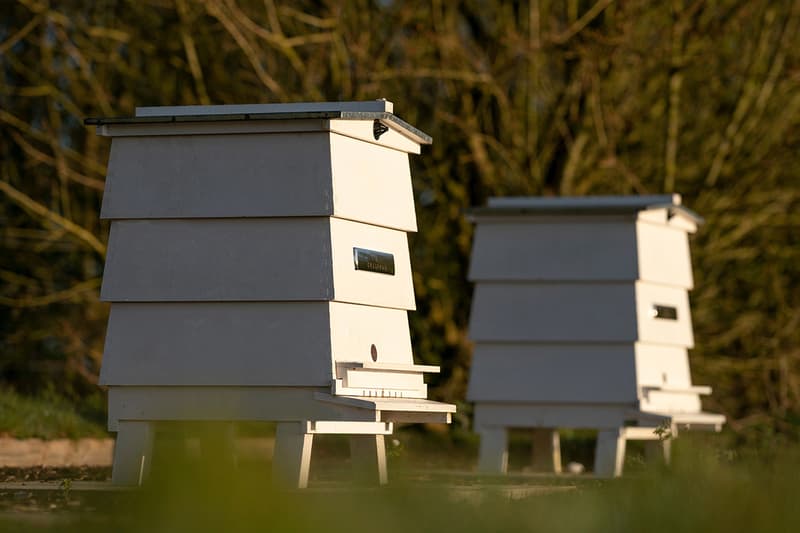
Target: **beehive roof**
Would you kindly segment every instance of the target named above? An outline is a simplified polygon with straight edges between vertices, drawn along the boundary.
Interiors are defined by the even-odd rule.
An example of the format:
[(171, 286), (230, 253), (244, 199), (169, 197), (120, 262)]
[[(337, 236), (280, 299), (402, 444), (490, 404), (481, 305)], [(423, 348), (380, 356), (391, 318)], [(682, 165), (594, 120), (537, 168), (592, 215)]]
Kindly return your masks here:
[(399, 131), (419, 144), (431, 144), (432, 140), (431, 136), (414, 127), (393, 114), (393, 103), (386, 100), (368, 101), (328, 102), (309, 102), (266, 104), (172, 106), (137, 107), (133, 117), (88, 118), (83, 123), (96, 126), (130, 124), (156, 124), (171, 123), (266, 120), (329, 119), (362, 120), (379, 120)]
[(473, 216), (553, 215), (598, 215), (631, 214), (654, 209), (667, 209), (671, 215), (683, 215), (699, 225), (704, 221), (698, 214), (683, 206), (680, 194), (666, 194), (661, 195), (597, 196), (545, 197), (493, 197), (488, 200), (487, 206), (471, 209), (468, 213)]

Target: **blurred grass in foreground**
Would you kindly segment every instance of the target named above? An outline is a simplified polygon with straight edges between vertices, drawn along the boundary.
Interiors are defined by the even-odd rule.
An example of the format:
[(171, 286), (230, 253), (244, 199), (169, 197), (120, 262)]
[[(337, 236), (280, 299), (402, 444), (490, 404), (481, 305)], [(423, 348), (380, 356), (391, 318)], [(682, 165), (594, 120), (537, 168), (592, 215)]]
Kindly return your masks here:
[(22, 396), (9, 388), (0, 386), (0, 435), (7, 435), (18, 438), (39, 438), (46, 439), (92, 437), (109, 437), (103, 425), (87, 419), (76, 410), (73, 403), (53, 392), (49, 392), (37, 397)]
[(88, 533), (98, 531), (208, 532), (281, 531), (370, 531), (393, 532), (429, 531), (655, 532), (710, 531), (787, 532), (800, 531), (800, 450), (794, 448), (742, 456), (721, 452), (700, 439), (680, 438), (676, 443), (673, 467), (644, 467), (619, 480), (594, 480), (585, 476), (569, 478), (528, 477), (525, 484), (556, 486), (573, 483), (577, 489), (514, 499), (498, 489), (505, 484), (520, 483), (519, 478), (479, 480), (470, 476), (456, 476), (438, 483), (402, 481), (415, 479), (415, 473), (403, 470), (403, 462), (390, 465), (391, 486), (380, 489), (345, 486), (346, 470), (335, 476), (344, 483), (315, 482), (307, 491), (277, 491), (270, 486), (268, 465), (241, 464), (235, 471), (224, 466), (224, 461), (193, 462), (182, 455), (160, 457), (149, 484), (141, 491), (106, 494), (101, 503), (56, 513), (9, 513), (0, 514), (0, 531), (59, 531)]

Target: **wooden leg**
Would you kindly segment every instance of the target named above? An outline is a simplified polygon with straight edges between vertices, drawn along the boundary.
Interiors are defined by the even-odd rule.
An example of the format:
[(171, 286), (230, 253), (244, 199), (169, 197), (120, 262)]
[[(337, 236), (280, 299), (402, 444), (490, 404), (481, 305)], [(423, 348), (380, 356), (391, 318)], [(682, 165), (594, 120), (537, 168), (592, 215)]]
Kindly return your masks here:
[(504, 427), (482, 427), (477, 430), (480, 436), (480, 447), (478, 469), (480, 472), (491, 473), (506, 473), (508, 464), (508, 430)]
[(597, 477), (603, 477), (607, 478), (620, 476), (622, 475), (626, 441), (622, 430), (618, 429), (611, 430), (599, 430), (598, 434), (595, 455), (595, 461), (594, 472)]
[(532, 430), (532, 439), (533, 443), (532, 456), (532, 465), (534, 470), (540, 472), (552, 472), (558, 474), (562, 472), (561, 465), (560, 442), (559, 432), (555, 429), (549, 428), (537, 428)]
[(664, 464), (669, 465), (671, 452), (671, 439), (667, 439), (662, 441), (657, 440), (647, 441), (645, 444), (645, 455), (647, 462), (657, 464)]
[(385, 485), (388, 481), (384, 435), (354, 435), (350, 437), (350, 446), (351, 458), (356, 478), (360, 482), (372, 485)]
[(298, 422), (282, 422), (277, 424), (275, 447), (273, 459), (273, 483), (289, 488), (306, 488), (308, 484), (313, 436), (305, 432), (305, 425)]
[(121, 485), (137, 486), (141, 485), (148, 475), (151, 467), (154, 437), (152, 423), (140, 421), (119, 421), (117, 436), (114, 449), (114, 456), (112, 472), (112, 484)]
[(662, 441), (664, 460), (665, 460), (665, 464), (669, 466), (671, 463), (671, 455), (672, 439), (667, 439)]

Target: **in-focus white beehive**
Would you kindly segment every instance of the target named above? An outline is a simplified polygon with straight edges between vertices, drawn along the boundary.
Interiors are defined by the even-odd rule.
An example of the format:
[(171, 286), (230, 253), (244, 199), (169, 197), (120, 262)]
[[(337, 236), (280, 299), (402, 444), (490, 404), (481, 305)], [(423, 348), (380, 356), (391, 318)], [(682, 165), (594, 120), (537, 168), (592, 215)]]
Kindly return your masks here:
[(469, 278), (476, 283), (468, 332), (475, 346), (467, 398), (475, 403), (475, 428), (482, 436), (480, 468), (490, 471), (506, 471), (508, 428), (537, 428), (533, 446), (554, 458), (553, 468), (560, 469), (557, 428), (590, 428), (599, 430), (595, 470), (600, 475), (620, 475), (626, 439), (658, 439), (653, 429), (666, 424), (676, 436), (678, 428), (720, 429), (724, 416), (701, 412), (700, 394), (710, 394), (710, 387), (692, 386), (687, 350), (694, 345), (688, 294), (693, 285), (688, 236), (702, 219), (681, 205), (680, 195), (623, 197), (491, 198), (487, 207), (471, 211), (476, 226)]
[(455, 406), (427, 401), (423, 374), (439, 368), (413, 364), (407, 312), (415, 308), (407, 234), (417, 230), (408, 156), (432, 139), (392, 114), (392, 102), (381, 101), (138, 108), (134, 118), (86, 120), (112, 141), (101, 217), (112, 222), (101, 297), (112, 303), (100, 380), (109, 387), (109, 429), (118, 432), (113, 478), (116, 483), (139, 483), (149, 467), (156, 422), (193, 420), (216, 421), (262, 420), (279, 422), (275, 462), (276, 474), (292, 485), (306, 485), (313, 434), (351, 433), (355, 459), (374, 467), (381, 482), (386, 480), (383, 435), (391, 433), (393, 422), (449, 422)]

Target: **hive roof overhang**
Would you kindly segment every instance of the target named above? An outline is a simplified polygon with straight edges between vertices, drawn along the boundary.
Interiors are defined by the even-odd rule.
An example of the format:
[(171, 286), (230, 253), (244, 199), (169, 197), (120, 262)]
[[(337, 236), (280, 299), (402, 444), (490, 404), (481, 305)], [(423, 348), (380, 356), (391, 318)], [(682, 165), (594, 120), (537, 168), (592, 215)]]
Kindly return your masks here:
[(681, 205), (681, 196), (677, 194), (666, 194), (664, 195), (608, 196), (535, 197), (493, 197), (488, 200), (487, 206), (472, 208), (466, 212), (471, 220), (489, 216), (493, 217), (531, 215), (541, 216), (598, 215), (631, 215), (644, 211), (659, 209), (667, 209), (670, 217), (677, 215), (686, 217), (699, 226), (705, 220), (693, 211)]
[(359, 102), (325, 102), (278, 104), (249, 104), (239, 105), (138, 107), (134, 117), (85, 118), (84, 123), (90, 126), (188, 123), (229, 122), (273, 120), (299, 120), (318, 119), (367, 120), (378, 121), (404, 135), (418, 144), (432, 144), (432, 137), (393, 114), (393, 103), (383, 100)]

